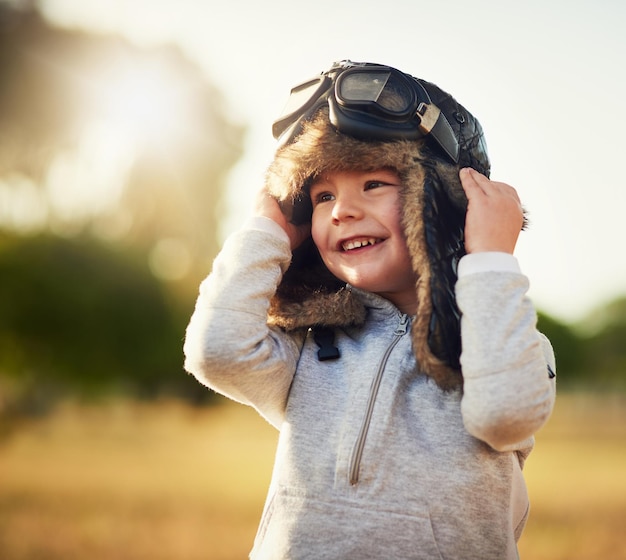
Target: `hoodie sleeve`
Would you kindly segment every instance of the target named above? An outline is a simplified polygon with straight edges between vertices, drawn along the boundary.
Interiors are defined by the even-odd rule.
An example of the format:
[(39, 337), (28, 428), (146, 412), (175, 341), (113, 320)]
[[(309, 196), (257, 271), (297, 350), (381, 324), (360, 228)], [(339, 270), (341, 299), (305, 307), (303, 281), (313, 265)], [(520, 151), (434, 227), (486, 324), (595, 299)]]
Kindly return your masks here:
[(290, 262), (291, 254), (287, 237), (279, 227), (268, 219), (260, 218), (241, 231), (230, 236), (214, 263), (212, 272), (202, 283), (194, 312), (187, 328), (184, 346), (185, 369), (210, 388), (236, 401), (253, 406), (271, 423), (278, 427), (282, 420), (288, 393), (300, 353), (303, 337), (299, 334), (291, 335), (267, 325), (267, 313), (269, 302)]
[(461, 328), (463, 349), (461, 359), (464, 382), (462, 412), (465, 426), (469, 433), (500, 451), (515, 449), (542, 427), (551, 414), (555, 397), (555, 360), (551, 344), (536, 328), (536, 312), (526, 293), (529, 287), (528, 279), (519, 271), (515, 260), (512, 266), (506, 266), (501, 258), (499, 263), (491, 269), (478, 266), (459, 274), (456, 290), (457, 302), (462, 313)]

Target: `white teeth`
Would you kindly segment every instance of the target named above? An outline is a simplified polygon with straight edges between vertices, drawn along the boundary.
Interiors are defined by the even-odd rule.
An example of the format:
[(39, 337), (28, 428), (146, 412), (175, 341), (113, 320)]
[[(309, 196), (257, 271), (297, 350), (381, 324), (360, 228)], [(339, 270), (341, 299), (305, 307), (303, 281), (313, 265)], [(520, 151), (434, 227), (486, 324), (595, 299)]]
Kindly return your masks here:
[(343, 243), (341, 248), (345, 251), (348, 251), (370, 245), (373, 245), (377, 243), (377, 238), (368, 238), (370, 239), (351, 240)]

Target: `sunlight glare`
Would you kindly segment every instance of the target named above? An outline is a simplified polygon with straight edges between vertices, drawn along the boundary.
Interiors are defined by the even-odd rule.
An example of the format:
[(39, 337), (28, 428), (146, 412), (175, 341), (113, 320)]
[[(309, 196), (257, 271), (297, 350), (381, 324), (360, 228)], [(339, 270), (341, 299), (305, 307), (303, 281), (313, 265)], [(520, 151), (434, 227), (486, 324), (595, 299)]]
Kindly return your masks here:
[[(75, 228), (99, 216), (115, 214), (135, 163), (141, 158), (147, 156), (162, 164), (172, 157), (175, 152), (186, 149), (193, 108), (188, 100), (189, 94), (174, 66), (158, 59), (118, 54), (99, 65), (94, 65), (87, 75), (82, 75), (75, 81), (81, 85), (77, 101), (83, 109), (76, 147), (58, 154), (50, 166), (45, 185), (51, 209), (51, 220), (61, 229)], [(106, 238), (111, 234), (114, 238), (129, 229), (127, 220), (105, 220), (101, 224)]]
[(55, 215), (65, 222), (76, 222), (87, 216), (93, 216), (115, 205), (119, 199), (135, 156), (134, 146), (113, 127), (109, 123), (101, 121), (93, 121), (85, 124), (77, 150), (57, 155), (49, 170), (46, 183), (50, 203)]
[(32, 180), (20, 175), (14, 175), (0, 181), (0, 223), (18, 232), (27, 233), (40, 230), (48, 220), (48, 209), (40, 190)]
[(179, 280), (187, 274), (191, 266), (191, 255), (186, 243), (180, 239), (170, 238), (166, 238), (158, 241), (154, 247), (150, 254), (149, 261), (150, 268), (156, 277), (167, 281), (174, 281)]
[(119, 64), (103, 70), (95, 94), (95, 108), (108, 123), (117, 130), (120, 140), (136, 142), (138, 149), (154, 148), (155, 143), (165, 144), (173, 138), (180, 136), (182, 123), (190, 122), (186, 112), (185, 91), (171, 71), (156, 63), (147, 64), (137, 60), (134, 65), (130, 62), (126, 64)]

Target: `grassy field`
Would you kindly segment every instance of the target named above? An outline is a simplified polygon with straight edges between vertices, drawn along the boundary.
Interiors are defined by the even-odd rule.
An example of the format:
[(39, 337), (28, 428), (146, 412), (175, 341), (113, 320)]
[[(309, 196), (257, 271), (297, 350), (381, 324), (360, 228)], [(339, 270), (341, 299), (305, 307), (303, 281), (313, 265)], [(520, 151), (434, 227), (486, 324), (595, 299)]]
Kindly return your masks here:
[[(4, 560), (203, 560), (245, 559), (251, 546), (269, 479), (277, 433), (248, 408), (228, 404), (208, 409), (194, 409), (175, 403), (148, 405), (118, 403), (104, 407), (89, 408), (67, 405), (48, 418), (26, 422), (0, 440), (0, 558)], [(537, 446), (525, 469), (532, 500), (531, 519), (519, 545), (523, 560), (626, 559), (624, 528), (626, 521), (626, 398), (561, 395), (552, 420), (537, 437)]]

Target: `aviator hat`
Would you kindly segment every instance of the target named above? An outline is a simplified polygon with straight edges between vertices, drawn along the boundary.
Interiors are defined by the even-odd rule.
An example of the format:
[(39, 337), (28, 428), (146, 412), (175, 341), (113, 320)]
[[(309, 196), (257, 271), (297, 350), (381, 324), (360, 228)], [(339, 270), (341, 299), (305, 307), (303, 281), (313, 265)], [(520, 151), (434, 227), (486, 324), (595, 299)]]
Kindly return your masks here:
[[(295, 223), (310, 221), (312, 212), (308, 192), (311, 180), (323, 173), (347, 170), (373, 171), (383, 168), (395, 169), (401, 180), (401, 206), (402, 224), (416, 277), (417, 314), (412, 326), (412, 343), (420, 371), (432, 378), (442, 389), (449, 390), (462, 386), (459, 358), (461, 350), (460, 315), (455, 298), (458, 260), (465, 254), (463, 238), (467, 200), (458, 175), (460, 168), (470, 166), (489, 177), (490, 167), (483, 131), (478, 121), (450, 95), (435, 85), (387, 66), (343, 61), (333, 65), (330, 70), (294, 88), (290, 100), (297, 99), (274, 124), (274, 134), (280, 143), (266, 176), (266, 188), (279, 201), (286, 215)], [(292, 262), (283, 277), (270, 306), (268, 322), (288, 330), (308, 328), (327, 333), (333, 329), (362, 324), (367, 312), (357, 293), (331, 274), (323, 263), (310, 237), (293, 252)]]

